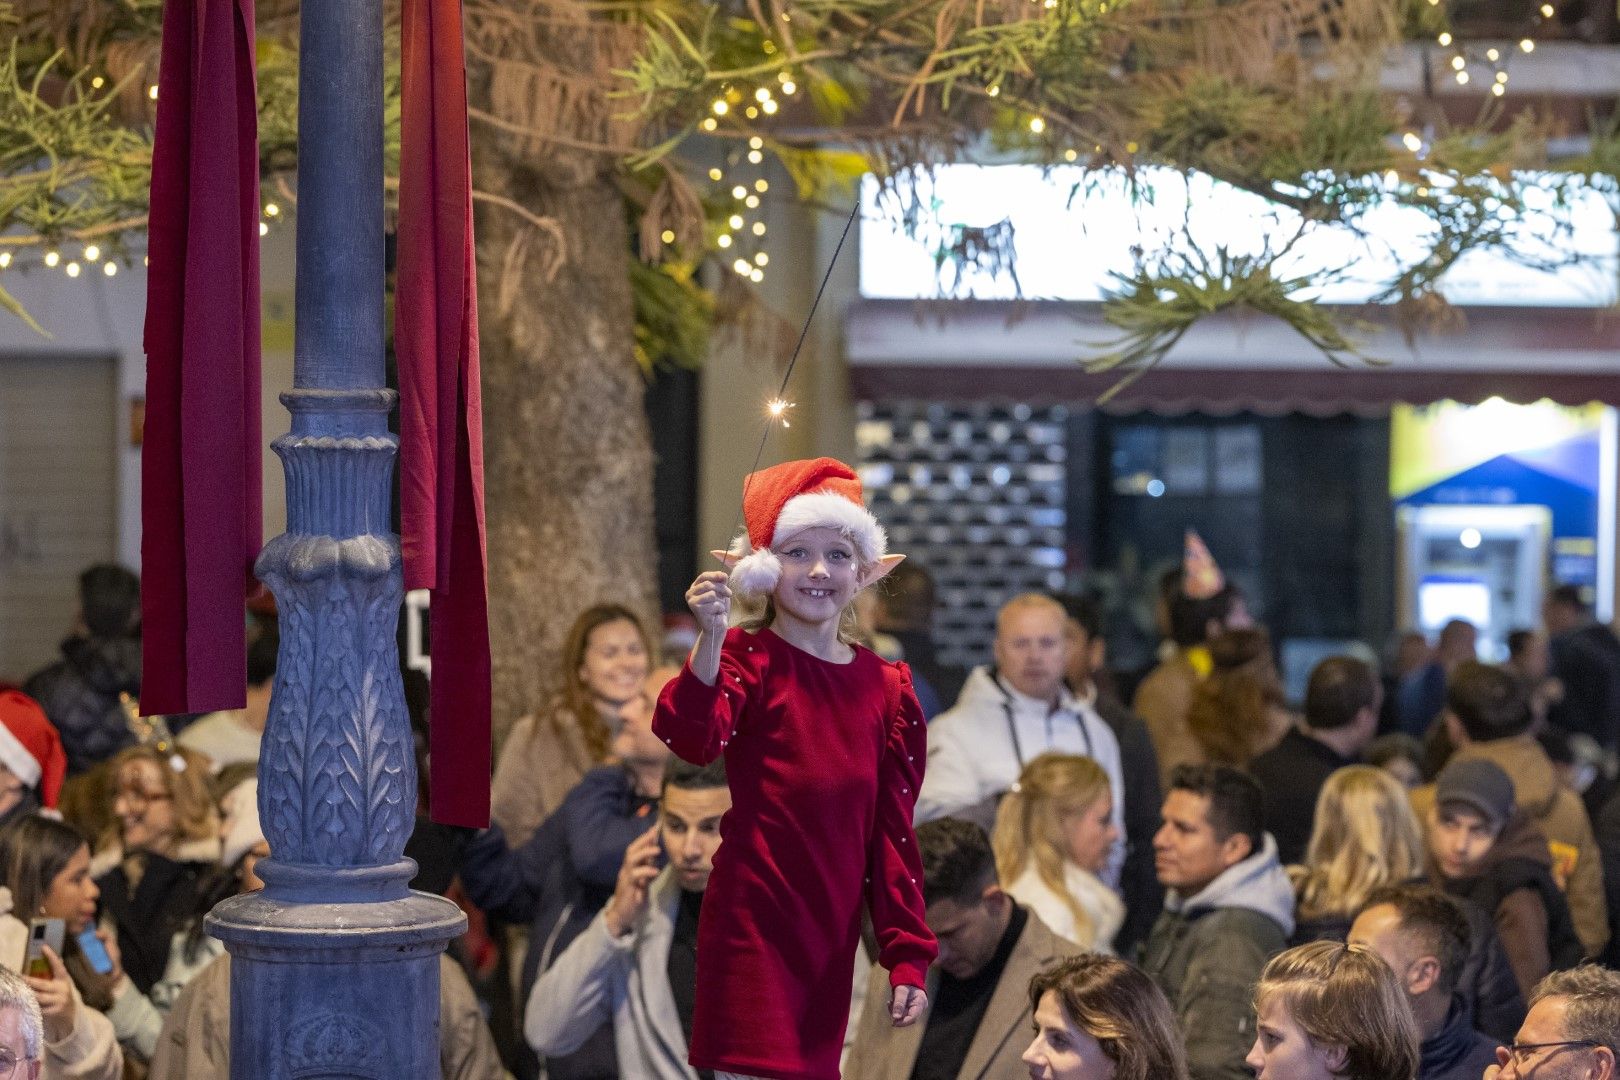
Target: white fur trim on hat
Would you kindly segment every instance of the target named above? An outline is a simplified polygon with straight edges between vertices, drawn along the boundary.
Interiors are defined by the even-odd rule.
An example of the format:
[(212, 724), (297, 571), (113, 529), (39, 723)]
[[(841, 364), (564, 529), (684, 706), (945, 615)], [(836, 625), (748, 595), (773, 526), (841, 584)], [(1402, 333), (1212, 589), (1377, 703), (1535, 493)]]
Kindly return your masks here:
[(842, 495), (829, 491), (819, 491), (796, 496), (786, 502), (777, 518), (771, 544), (775, 548), (796, 533), (815, 527), (833, 527), (846, 535), (856, 545), (862, 564), (876, 563), (886, 552), (886, 534), (873, 515), (861, 505)]
[(4, 764), (27, 788), (34, 788), (38, 786), (43, 774), (41, 762), (34, 756), (5, 724), (0, 723), (0, 764)]

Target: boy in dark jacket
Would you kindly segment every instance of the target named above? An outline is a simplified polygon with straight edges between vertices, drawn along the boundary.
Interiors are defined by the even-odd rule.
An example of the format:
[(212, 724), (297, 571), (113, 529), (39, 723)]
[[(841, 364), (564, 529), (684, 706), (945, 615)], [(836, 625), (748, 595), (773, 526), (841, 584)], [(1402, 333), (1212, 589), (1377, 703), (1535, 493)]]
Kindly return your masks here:
[(1567, 901), (1552, 877), (1551, 858), (1544, 835), (1516, 808), (1512, 781), (1500, 767), (1483, 759), (1454, 760), (1440, 774), (1426, 825), (1433, 878), (1450, 894), (1470, 901), (1490, 912), (1523, 993), (1528, 996), (1537, 982), (1552, 970), (1562, 970), (1581, 962), (1583, 951), (1573, 925)]

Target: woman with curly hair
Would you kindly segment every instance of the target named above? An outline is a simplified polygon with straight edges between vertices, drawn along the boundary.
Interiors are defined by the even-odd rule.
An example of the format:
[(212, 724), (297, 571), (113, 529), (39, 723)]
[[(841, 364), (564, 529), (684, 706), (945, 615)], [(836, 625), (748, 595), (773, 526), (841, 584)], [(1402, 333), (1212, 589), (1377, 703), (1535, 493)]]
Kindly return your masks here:
[(1400, 884), (1421, 876), (1426, 865), (1422, 831), (1401, 783), (1385, 770), (1369, 765), (1353, 765), (1332, 772), (1317, 799), (1312, 833), (1303, 865), (1288, 867), (1297, 902), (1295, 943), (1326, 939), (1343, 941), (1354, 918), (1375, 889)]
[(1293, 948), (1272, 959), (1264, 970), (1256, 990), (1257, 1036), (1245, 1063), (1256, 1071), (1257, 1080), (1414, 1080), (1419, 1066), (1419, 1033), (1407, 996), (1393, 970), (1368, 946), (1315, 942)]
[(575, 619), (563, 646), (562, 690), (546, 710), (518, 719), (502, 744), (492, 783), (491, 819), (502, 828), (509, 848), (519, 848), (588, 771), (610, 759), (612, 739), (620, 727), (622, 710), (643, 696), (651, 662), (651, 646), (643, 624), (631, 610), (616, 604), (595, 604)]
[(1205, 762), (1243, 768), (1256, 756), (1276, 745), (1294, 722), (1272, 657), (1270, 636), (1262, 627), (1230, 630), (1210, 640), (1207, 647), (1214, 667), (1195, 689), (1187, 724), (1203, 753)]
[(167, 970), (173, 936), (207, 906), (208, 885), (218, 868), (221, 850), (218, 813), (210, 784), (209, 761), (204, 754), (180, 746), (145, 744), (127, 748), (112, 759), (114, 821), (91, 866), (102, 895), (103, 925), (112, 924), (124, 970), (141, 993), (149, 993)]
[(1170, 1004), (1158, 986), (1142, 971), (1120, 960), (1097, 954), (1086, 954), (1064, 960), (1031, 980), (1030, 997), (1037, 1033), (1022, 1057), (1032, 1080), (1187, 1080), (1189, 1074), (1181, 1037)]
[(1099, 878), (1120, 831), (1113, 818), (1111, 785), (1106, 771), (1093, 758), (1048, 752), (1029, 762), (999, 807), (993, 839), (998, 875), (1006, 892), (1031, 909), (1059, 936), (1090, 950), (1112, 952), (1113, 941), (1126, 916), (1122, 899)]

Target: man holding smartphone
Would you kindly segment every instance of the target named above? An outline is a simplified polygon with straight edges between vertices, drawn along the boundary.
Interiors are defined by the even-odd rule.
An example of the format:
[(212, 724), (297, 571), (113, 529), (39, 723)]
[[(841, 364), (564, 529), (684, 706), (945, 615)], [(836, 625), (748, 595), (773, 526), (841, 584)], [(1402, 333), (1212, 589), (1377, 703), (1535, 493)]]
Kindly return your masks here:
[(524, 1029), (526, 1040), (542, 1055), (568, 1054), (606, 1022), (612, 1021), (620, 1073), (655, 1080), (690, 1080), (696, 1073), (686, 1062), (695, 1000), (697, 923), (719, 839), (719, 820), (732, 805), (722, 758), (702, 767), (672, 757), (666, 767), (659, 803), (657, 828), (637, 839), (627, 850), (612, 899), (537, 981), (528, 1000)]

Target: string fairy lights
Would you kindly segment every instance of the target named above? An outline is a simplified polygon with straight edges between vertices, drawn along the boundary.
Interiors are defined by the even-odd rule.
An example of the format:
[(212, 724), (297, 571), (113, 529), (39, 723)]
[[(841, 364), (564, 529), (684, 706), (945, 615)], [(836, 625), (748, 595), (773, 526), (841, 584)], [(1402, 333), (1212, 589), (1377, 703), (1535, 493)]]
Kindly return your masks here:
[[(115, 278), (121, 271), (121, 245), (116, 242), (109, 248), (105, 239), (101, 243), (91, 240), (82, 245), (76, 255), (59, 243), (39, 249), (25, 244), (18, 251), (0, 250), (0, 271), (14, 270), (20, 273), (32, 270), (47, 270), (60, 271), (70, 279), (78, 279), (99, 266), (102, 277)], [(262, 207), (258, 230), (261, 237), (268, 235), (273, 228), (286, 220), (286, 211), (278, 204), (271, 200)], [(132, 262), (133, 256), (122, 256), (122, 262), (126, 265)], [(666, 243), (673, 240), (673, 233), (666, 234)], [(142, 265), (147, 261), (143, 254)]]
[[(1451, 53), (1448, 59), (1453, 79), (1460, 86), (1469, 86), (1479, 72), (1473, 69), (1484, 68), (1489, 72), (1490, 80), (1484, 84), (1488, 93), (1497, 98), (1505, 96), (1510, 78), (1508, 63), (1513, 54), (1513, 47), (1500, 48), (1494, 45), (1480, 48), (1459, 43), (1451, 30), (1442, 30), (1436, 36), (1437, 45)], [(1534, 10), (1531, 32), (1519, 39), (1516, 46), (1518, 52), (1527, 55), (1534, 53), (1536, 46), (1536, 33), (1544, 30), (1558, 14), (1553, 2), (1542, 2)], [(1430, 6), (1439, 7), (1442, 0), (1426, 0)]]
[[(766, 222), (758, 217), (771, 186), (763, 172), (767, 147), (764, 136), (749, 133), (745, 146), (739, 145), (727, 152), (724, 164), (709, 167), (706, 174), (718, 196), (729, 199), (729, 205), (722, 205), (722, 222), (713, 243), (730, 258), (729, 266), (737, 275), (757, 285), (763, 282), (769, 257), (762, 245), (768, 230)], [(777, 111), (777, 92), (789, 96), (798, 89), (790, 74), (784, 71), (777, 74), (777, 90), (766, 84), (750, 87), (728, 86), (708, 105), (707, 114), (698, 126), (706, 131), (718, 130), (717, 117), (726, 116), (736, 123)]]

